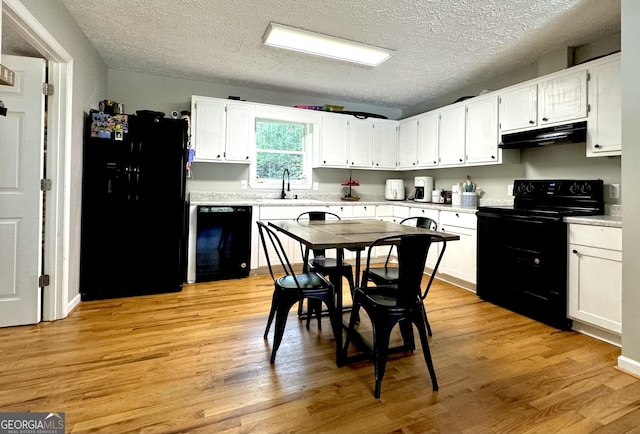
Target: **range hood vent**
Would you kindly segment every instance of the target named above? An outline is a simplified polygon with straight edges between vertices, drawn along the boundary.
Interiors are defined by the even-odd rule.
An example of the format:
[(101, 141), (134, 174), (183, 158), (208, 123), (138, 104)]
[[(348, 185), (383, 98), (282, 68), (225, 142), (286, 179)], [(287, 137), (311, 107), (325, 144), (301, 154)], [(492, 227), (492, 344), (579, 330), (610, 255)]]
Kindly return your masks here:
[(533, 130), (502, 135), (499, 148), (504, 149), (520, 149), (556, 145), (585, 142), (586, 138), (587, 121), (573, 123), (560, 125)]

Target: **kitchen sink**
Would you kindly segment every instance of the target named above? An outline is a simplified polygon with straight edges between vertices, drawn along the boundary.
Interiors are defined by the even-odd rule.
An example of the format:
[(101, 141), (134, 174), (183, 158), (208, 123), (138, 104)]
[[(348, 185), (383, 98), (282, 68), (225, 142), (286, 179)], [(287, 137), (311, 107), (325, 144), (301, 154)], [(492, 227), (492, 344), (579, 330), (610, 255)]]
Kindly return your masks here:
[(323, 201), (314, 199), (310, 199), (298, 198), (300, 199), (290, 198), (281, 199), (279, 198), (259, 198), (254, 200), (258, 201), (256, 202), (275, 204), (293, 203), (300, 204), (319, 204), (324, 203)]

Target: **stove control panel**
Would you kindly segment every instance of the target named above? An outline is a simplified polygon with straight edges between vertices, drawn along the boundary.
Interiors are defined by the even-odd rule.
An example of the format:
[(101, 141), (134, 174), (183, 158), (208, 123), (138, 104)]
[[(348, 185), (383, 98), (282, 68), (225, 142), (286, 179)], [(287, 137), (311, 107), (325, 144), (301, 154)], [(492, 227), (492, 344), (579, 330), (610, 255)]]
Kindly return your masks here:
[(603, 190), (603, 180), (514, 180), (514, 195), (517, 197), (547, 197), (551, 196), (566, 197), (577, 197), (602, 198)]

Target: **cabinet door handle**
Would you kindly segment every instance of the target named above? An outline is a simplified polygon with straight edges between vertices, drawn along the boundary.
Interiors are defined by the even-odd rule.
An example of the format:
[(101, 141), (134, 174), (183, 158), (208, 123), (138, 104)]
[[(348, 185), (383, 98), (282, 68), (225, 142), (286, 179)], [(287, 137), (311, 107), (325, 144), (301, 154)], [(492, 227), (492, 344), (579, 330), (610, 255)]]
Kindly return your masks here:
[(599, 149), (601, 146), (599, 144), (595, 144), (594, 147)]
[(550, 120), (548, 118), (544, 117), (541, 119), (546, 122), (546, 121)]
[(572, 253), (577, 254), (578, 254), (578, 251), (574, 249), (573, 251), (572, 249)]
[(531, 120), (530, 119), (529, 124), (533, 125), (534, 123), (535, 125), (535, 121)]

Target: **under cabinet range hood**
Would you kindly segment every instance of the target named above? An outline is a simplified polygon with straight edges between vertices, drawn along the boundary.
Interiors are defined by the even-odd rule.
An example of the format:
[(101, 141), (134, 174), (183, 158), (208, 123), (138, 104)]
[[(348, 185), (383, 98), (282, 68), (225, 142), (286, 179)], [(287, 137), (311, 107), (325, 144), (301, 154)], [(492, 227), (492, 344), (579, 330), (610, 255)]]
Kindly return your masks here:
[(585, 142), (586, 138), (587, 121), (559, 125), (526, 131), (506, 134), (502, 134), (499, 148), (504, 149), (521, 149), (546, 146)]

